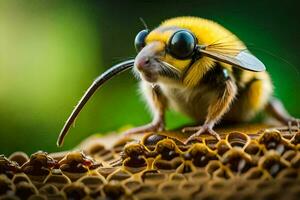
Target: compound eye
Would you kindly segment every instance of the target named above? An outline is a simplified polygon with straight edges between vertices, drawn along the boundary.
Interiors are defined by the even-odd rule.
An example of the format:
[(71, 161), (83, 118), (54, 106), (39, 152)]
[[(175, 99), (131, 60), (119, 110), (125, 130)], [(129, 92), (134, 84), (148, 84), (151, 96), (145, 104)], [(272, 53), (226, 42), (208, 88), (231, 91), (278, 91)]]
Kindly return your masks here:
[(145, 39), (149, 33), (149, 30), (146, 29), (141, 31), (136, 35), (134, 42), (135, 47), (137, 52), (141, 51), (142, 48), (146, 45), (145, 40)]
[(193, 55), (195, 47), (196, 47), (196, 39), (194, 35), (190, 32), (186, 30), (181, 30), (176, 32), (175, 32), (170, 39), (168, 45), (168, 51), (174, 58), (181, 59), (187, 59)]

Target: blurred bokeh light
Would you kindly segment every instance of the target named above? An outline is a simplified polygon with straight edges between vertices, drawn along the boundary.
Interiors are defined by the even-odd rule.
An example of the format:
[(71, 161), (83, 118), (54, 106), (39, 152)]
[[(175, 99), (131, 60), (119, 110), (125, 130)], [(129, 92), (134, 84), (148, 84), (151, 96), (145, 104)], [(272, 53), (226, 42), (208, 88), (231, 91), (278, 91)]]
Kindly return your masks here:
[[(23, 151), (31, 153), (40, 149), (48, 151), (57, 151), (56, 140), (61, 127), (76, 103), (94, 78), (111, 65), (127, 58), (135, 55), (133, 40), (137, 32), (143, 28), (138, 17), (143, 17), (151, 29), (157, 26), (162, 20), (172, 17), (186, 15), (198, 16), (214, 20), (223, 25), (240, 37), (249, 47), (266, 65), (272, 76), (275, 86), (275, 94), (281, 98), (292, 115), (300, 117), (300, 107), (298, 103), (300, 99), (300, 79), (297, 71), (300, 70), (299, 32), (298, 20), (300, 16), (296, 1), (247, 1), (247, 3), (240, 1), (183, 1), (179, 2), (171, 1), (124, 1), (27, 1), (5, 0), (0, 2), (0, 152), (8, 155), (14, 151)], [(118, 129), (127, 124), (138, 125), (148, 122), (150, 117), (144, 104), (136, 91), (138, 83), (130, 73), (125, 73), (116, 78), (102, 88), (88, 104), (76, 122), (76, 127), (71, 130), (70, 134), (66, 139), (64, 149), (72, 147), (84, 138), (93, 133), (103, 133)], [(169, 127), (174, 127), (190, 120), (176, 113), (168, 113)]]

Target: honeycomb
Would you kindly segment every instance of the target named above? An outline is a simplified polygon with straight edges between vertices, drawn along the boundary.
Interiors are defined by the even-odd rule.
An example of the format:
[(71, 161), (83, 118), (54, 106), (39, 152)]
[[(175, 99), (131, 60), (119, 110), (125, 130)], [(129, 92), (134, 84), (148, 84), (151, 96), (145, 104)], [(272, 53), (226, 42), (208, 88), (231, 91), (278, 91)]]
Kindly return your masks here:
[(250, 128), (240, 131), (227, 130), (227, 133), (220, 134), (222, 139), (218, 141), (210, 136), (204, 136), (185, 145), (183, 141), (188, 136), (174, 132), (149, 133), (133, 138), (123, 138), (115, 134), (105, 137), (93, 136), (85, 140), (74, 150), (65, 152), (49, 153), (41, 151), (35, 153), (30, 156), (22, 152), (16, 152), (8, 157), (1, 155), (0, 160), (0, 199), (100, 199), (149, 200), (156, 199), (160, 200), (200, 199), (210, 200), (215, 199), (225, 200), (238, 199), (267, 199), (300, 199), (300, 129), (289, 129), (284, 127), (279, 129), (269, 128), (264, 128), (251, 133)]

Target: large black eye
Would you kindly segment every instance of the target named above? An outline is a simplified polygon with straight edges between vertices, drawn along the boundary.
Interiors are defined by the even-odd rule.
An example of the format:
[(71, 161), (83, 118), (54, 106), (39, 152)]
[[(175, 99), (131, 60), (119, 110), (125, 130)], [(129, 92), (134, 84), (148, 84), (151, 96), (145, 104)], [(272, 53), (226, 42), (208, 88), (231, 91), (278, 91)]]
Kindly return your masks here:
[(134, 42), (135, 47), (137, 52), (141, 51), (142, 48), (146, 45), (145, 40), (145, 39), (149, 32), (150, 31), (146, 29), (141, 31), (136, 35)]
[(170, 39), (168, 45), (168, 51), (174, 58), (181, 59), (186, 59), (192, 56), (192, 53), (193, 55), (196, 44), (196, 39), (194, 35), (190, 32), (186, 30), (180, 30), (176, 32), (175, 32), (171, 38)]

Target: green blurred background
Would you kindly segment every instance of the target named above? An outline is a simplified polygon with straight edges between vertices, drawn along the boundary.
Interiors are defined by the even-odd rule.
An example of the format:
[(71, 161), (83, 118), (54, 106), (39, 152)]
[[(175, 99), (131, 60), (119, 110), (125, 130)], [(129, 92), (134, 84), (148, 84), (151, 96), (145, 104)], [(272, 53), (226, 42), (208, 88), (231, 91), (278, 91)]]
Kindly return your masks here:
[[(128, 57), (135, 55), (133, 41), (137, 32), (143, 28), (138, 18), (142, 16), (150, 28), (156, 27), (162, 20), (172, 17), (186, 15), (199, 16), (217, 21), (239, 36), (266, 65), (274, 81), (276, 95), (281, 98), (292, 115), (300, 118), (300, 107), (298, 103), (300, 99), (300, 79), (296, 72), (300, 70), (300, 53), (299, 48), (300, 34), (299, 23), (300, 15), (296, 1), (217, 1), (213, 0), (181, 1), (106, 1), (55, 1), (35, 0), (29, 1), (1, 0), (0, 5), (0, 152), (8, 155), (13, 152), (21, 150), (30, 153), (41, 149), (49, 152), (61, 150), (56, 147), (56, 139), (60, 130), (75, 104), (95, 77), (113, 64)], [(71, 130), (62, 149), (69, 149), (91, 134), (98, 132), (103, 133), (118, 129), (126, 124), (139, 125), (150, 121), (150, 117), (144, 105), (136, 91), (138, 83), (130, 73), (124, 73), (102, 88), (87, 105), (76, 122), (76, 127)], [(176, 113), (168, 113), (168, 127), (174, 127), (190, 120)], [(290, 65), (278, 58), (283, 57)], [(273, 56), (263, 51), (272, 52)]]

